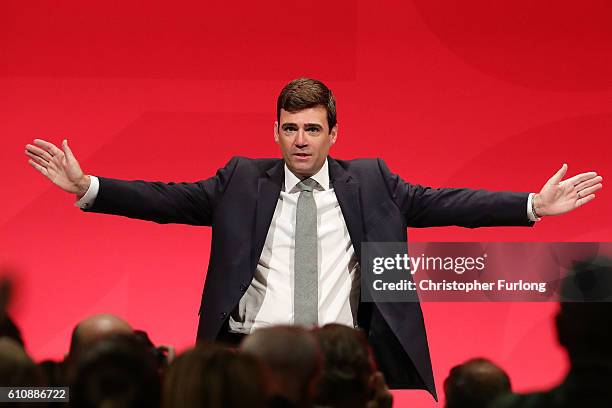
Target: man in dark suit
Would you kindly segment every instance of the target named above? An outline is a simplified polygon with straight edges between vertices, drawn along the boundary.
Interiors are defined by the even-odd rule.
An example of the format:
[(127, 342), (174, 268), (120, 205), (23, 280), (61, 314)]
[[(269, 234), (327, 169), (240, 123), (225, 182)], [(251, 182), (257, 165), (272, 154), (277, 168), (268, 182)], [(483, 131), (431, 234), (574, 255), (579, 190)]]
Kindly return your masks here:
[(601, 178), (591, 171), (560, 181), (568, 168), (565, 164), (537, 194), (461, 189), (435, 189), (407, 183), (390, 171), (381, 159), (337, 160), (329, 157), (329, 149), (337, 140), (336, 106), (332, 91), (319, 81), (301, 78), (287, 84), (278, 98), (274, 137), (282, 152), (283, 159), (251, 159), (235, 157), (213, 177), (196, 183), (158, 183), (116, 180), (84, 175), (65, 140), (60, 149), (48, 142), (38, 139), (25, 148), (30, 164), (64, 190), (76, 194), (83, 210), (120, 215), (163, 223), (179, 223), (213, 226), (212, 249), (201, 307), (198, 339), (218, 339), (235, 342), (257, 328), (277, 324), (321, 325), (334, 322), (364, 328), (382, 370), (392, 388), (427, 388), (435, 397), (435, 388), (422, 313), (418, 303), (360, 303), (360, 262), (362, 242), (407, 242), (406, 227), (458, 225), (463, 227), (530, 225), (540, 217), (564, 213), (587, 203), (601, 187)]

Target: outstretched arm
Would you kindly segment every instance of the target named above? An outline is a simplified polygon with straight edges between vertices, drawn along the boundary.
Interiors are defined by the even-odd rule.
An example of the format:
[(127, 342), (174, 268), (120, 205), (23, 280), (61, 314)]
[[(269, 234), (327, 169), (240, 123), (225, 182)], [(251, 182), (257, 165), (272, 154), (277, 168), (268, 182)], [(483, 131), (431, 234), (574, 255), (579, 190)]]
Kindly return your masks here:
[[(219, 170), (215, 176), (208, 179), (192, 183), (169, 183), (140, 181), (128, 181), (99, 177), (99, 190), (92, 207), (87, 207), (87, 211), (118, 215), (162, 223), (177, 223), (195, 225), (211, 225), (215, 208), (237, 163), (237, 159), (232, 159), (225, 168)], [(33, 144), (26, 145), (26, 155), (30, 158), (29, 163), (42, 174), (63, 190), (75, 194), (80, 199), (88, 190), (92, 177), (84, 174), (65, 139), (62, 144), (62, 149), (44, 140), (36, 139)]]
[(382, 160), (379, 159), (379, 164), (392, 197), (405, 218), (407, 226), (418, 227), (447, 226), (452, 225), (466, 227), (532, 225), (531, 220), (544, 216), (559, 215), (579, 207), (594, 199), (594, 193), (602, 188), (602, 178), (593, 172), (579, 174), (566, 180), (561, 181), (567, 170), (566, 164), (552, 177), (547, 181), (539, 193), (534, 194), (529, 217), (527, 206), (529, 193), (505, 192), (497, 192), (459, 188), (433, 188), (407, 183), (395, 174), (391, 173)]

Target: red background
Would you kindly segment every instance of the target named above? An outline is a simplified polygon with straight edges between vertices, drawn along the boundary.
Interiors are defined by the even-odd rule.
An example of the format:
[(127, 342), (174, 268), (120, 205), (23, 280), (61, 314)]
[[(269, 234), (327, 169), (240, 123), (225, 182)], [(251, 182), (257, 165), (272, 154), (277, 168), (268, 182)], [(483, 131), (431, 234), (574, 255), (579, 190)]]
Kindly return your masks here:
[[(594, 169), (605, 177), (610, 172), (610, 130), (612, 126), (612, 3), (608, 1), (506, 1), (464, 0), (263, 2), (33, 1), (3, 0), (0, 10), (0, 109), (2, 210), (0, 214), (0, 262), (17, 271), (18, 292), (12, 309), (34, 358), (59, 358), (67, 350), (70, 331), (79, 318), (98, 312), (114, 312), (150, 333), (154, 341), (188, 348), (195, 338), (198, 306), (209, 253), (210, 229), (161, 225), (79, 212), (71, 196), (61, 193), (27, 164), (23, 146), (38, 136), (58, 143), (67, 137), (85, 172), (112, 177), (186, 181), (207, 178), (233, 155), (257, 157), (280, 155), (272, 137), (276, 94), (287, 81), (299, 76), (319, 77), (333, 89), (338, 99), (339, 139), (331, 153), (338, 158), (383, 157), (391, 168), (409, 181), (436, 186), (462, 186), (535, 191), (566, 161), (571, 174)], [(491, 358), (508, 370), (517, 390), (548, 387), (561, 379), (568, 363), (557, 345), (552, 320), (555, 304), (477, 304), (423, 303), (438, 391), (451, 366), (478, 355)], [(452, 228), (409, 231), (412, 240), (611, 241), (610, 194), (603, 190), (595, 202), (567, 216), (542, 221), (534, 229), (510, 228), (471, 230)], [(424, 391), (397, 391), (395, 406), (431, 407), (436, 405)]]

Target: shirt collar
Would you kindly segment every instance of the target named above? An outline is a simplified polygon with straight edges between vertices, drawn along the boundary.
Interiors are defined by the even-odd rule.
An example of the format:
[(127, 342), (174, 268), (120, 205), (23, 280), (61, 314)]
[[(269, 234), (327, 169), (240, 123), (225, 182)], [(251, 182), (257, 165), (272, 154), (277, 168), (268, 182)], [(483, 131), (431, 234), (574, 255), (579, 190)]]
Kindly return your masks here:
[[(329, 173), (328, 166), (328, 162), (327, 158), (319, 171), (310, 178), (314, 179), (321, 186), (323, 190), (327, 190), (330, 188)], [(284, 182), (285, 192), (290, 192), (301, 181), (296, 175), (291, 172), (285, 162), (284, 167), (285, 177)]]

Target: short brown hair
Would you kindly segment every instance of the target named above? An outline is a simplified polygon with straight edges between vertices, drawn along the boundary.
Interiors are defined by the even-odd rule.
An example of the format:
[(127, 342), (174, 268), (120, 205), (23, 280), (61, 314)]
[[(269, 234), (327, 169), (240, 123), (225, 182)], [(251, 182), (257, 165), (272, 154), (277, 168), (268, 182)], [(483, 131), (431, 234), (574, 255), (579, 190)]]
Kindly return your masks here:
[(351, 401), (356, 405), (364, 405), (371, 390), (369, 383), (371, 377), (377, 370), (372, 351), (363, 332), (341, 324), (331, 323), (314, 330), (313, 333), (318, 342), (323, 355), (324, 363), (322, 376), (318, 384), (316, 401), (319, 406), (336, 406)]
[(335, 98), (331, 90), (324, 84), (320, 81), (308, 78), (298, 78), (288, 83), (282, 90), (277, 100), (277, 120), (280, 124), (280, 111), (283, 109), (289, 112), (296, 112), (301, 110), (315, 107), (320, 105), (326, 108), (328, 125), (330, 131), (337, 124)]
[(269, 396), (269, 386), (266, 369), (255, 357), (234, 351), (216, 344), (199, 344), (194, 348), (185, 352), (176, 358), (165, 373), (163, 388), (163, 407), (169, 408), (180, 407), (236, 408), (240, 407), (261, 408), (268, 406), (266, 402)]

